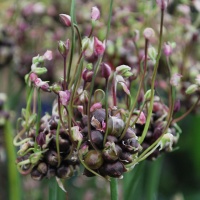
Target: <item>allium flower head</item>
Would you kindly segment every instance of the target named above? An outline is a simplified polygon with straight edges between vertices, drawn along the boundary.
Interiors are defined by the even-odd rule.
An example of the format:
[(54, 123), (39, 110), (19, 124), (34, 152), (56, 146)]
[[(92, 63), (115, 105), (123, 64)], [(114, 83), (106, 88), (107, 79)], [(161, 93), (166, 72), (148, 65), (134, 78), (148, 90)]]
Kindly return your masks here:
[(92, 7), (91, 14), (91, 19), (95, 21), (99, 19), (100, 17), (100, 13), (99, 9), (95, 6), (96, 7)]
[(71, 92), (68, 90), (64, 90), (66, 91), (59, 91), (59, 93), (60, 101), (63, 106), (67, 106), (70, 100)]

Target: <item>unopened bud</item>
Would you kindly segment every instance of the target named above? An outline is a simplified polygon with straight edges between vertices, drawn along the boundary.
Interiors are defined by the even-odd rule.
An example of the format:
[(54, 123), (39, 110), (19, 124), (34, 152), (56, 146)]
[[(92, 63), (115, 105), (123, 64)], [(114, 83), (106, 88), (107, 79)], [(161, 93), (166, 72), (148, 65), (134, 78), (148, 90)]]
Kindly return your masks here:
[(82, 74), (82, 77), (85, 82), (91, 82), (92, 80), (92, 79), (94, 72), (87, 69), (85, 69)]
[(95, 21), (99, 19), (100, 17), (100, 13), (99, 9), (95, 6), (96, 7), (92, 7), (91, 14), (91, 19)]
[(59, 14), (59, 17), (62, 24), (68, 27), (72, 26), (71, 25), (71, 17), (69, 15), (65, 14)]
[(108, 79), (111, 73), (111, 68), (108, 64), (104, 63), (102, 63), (101, 66), (101, 71), (102, 77), (105, 77), (103, 78)]
[(59, 91), (58, 94), (59, 92), (60, 101), (63, 106), (67, 106), (70, 100), (71, 92), (68, 90), (64, 90), (66, 91)]
[(59, 41), (58, 44), (58, 49), (60, 53), (63, 57), (66, 57), (68, 54), (70, 46), (70, 42), (68, 38), (66, 41), (67, 42)]
[(146, 28), (143, 33), (143, 37), (144, 36), (146, 40), (152, 40), (150, 39), (154, 38), (155, 34), (154, 30), (151, 28)]
[(189, 86), (185, 92), (187, 94), (192, 94), (198, 90), (198, 85), (194, 84), (193, 84)]
[(168, 4), (168, 1), (170, 0), (156, 0), (157, 5), (159, 6), (161, 10), (165, 10), (167, 8)]
[(105, 42), (106, 41), (102, 42), (96, 37), (94, 37), (94, 53), (98, 56), (102, 56), (105, 50), (106, 46), (105, 47)]

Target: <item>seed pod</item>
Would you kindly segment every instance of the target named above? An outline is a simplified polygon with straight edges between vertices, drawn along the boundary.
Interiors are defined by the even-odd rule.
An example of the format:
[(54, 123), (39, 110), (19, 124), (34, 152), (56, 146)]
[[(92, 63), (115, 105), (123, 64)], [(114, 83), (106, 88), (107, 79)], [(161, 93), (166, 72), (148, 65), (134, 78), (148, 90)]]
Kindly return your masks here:
[(47, 173), (48, 168), (46, 163), (44, 162), (42, 162), (38, 164), (37, 169), (40, 173), (45, 174)]
[(91, 130), (91, 140), (92, 142), (97, 148), (102, 149), (103, 147), (103, 136), (101, 132), (97, 130), (93, 130), (92, 132)]
[(107, 136), (107, 141), (113, 143), (111, 142), (117, 143), (118, 141), (117, 137), (110, 135)]
[(108, 122), (108, 133), (111, 135), (115, 135), (113, 136), (119, 137), (121, 134), (125, 126), (125, 124), (123, 120), (117, 117), (109, 117)]
[(84, 160), (87, 166), (92, 169), (96, 169), (100, 168), (103, 163), (103, 159), (101, 153), (95, 150), (90, 150), (86, 155)]
[(56, 174), (59, 178), (65, 179), (73, 176), (73, 171), (74, 173), (73, 168), (72, 166), (68, 166), (62, 165), (57, 169)]
[(36, 169), (33, 169), (31, 173), (31, 175), (32, 179), (38, 181), (43, 180), (41, 179), (45, 176)]
[(108, 176), (118, 178), (122, 176), (122, 175), (126, 170), (124, 166), (121, 162), (117, 161), (118, 162), (110, 163), (105, 163), (100, 169), (100, 173), (104, 176)]
[(57, 166), (58, 162), (58, 156), (56, 152), (52, 150), (50, 152), (49, 150), (46, 156), (47, 162), (47, 163), (52, 166)]
[(103, 151), (103, 156), (104, 160), (109, 161), (107, 162), (112, 162), (116, 161), (119, 157), (122, 151), (122, 149), (118, 146), (120, 145), (115, 145), (115, 143), (113, 143), (107, 142), (105, 145), (105, 147)]

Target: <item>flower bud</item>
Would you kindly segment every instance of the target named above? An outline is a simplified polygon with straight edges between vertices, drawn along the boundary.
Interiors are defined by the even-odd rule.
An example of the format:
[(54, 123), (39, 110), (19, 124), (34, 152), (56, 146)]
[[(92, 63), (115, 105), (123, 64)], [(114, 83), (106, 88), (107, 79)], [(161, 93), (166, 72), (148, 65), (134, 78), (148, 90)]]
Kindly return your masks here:
[(85, 69), (82, 74), (82, 77), (85, 82), (91, 82), (92, 80), (92, 79), (94, 72), (87, 69)]
[(52, 166), (57, 166), (58, 162), (58, 156), (56, 152), (51, 150), (50, 152), (49, 150), (46, 156), (48, 164)]
[(102, 77), (105, 77), (103, 78), (108, 79), (110, 77), (111, 73), (111, 68), (108, 64), (104, 63), (102, 63), (101, 66), (101, 71)]
[(175, 101), (174, 110), (175, 113), (179, 111), (181, 107), (180, 100), (176, 100), (178, 101)]
[(103, 150), (103, 156), (104, 160), (109, 161), (107, 162), (112, 162), (116, 161), (119, 157), (122, 151), (122, 149), (117, 145), (114, 143), (108, 142), (105, 144), (105, 148)]
[(100, 17), (100, 13), (99, 9), (95, 6), (96, 7), (92, 7), (91, 14), (91, 19), (95, 21), (99, 19)]
[(57, 177), (64, 179), (71, 177), (72, 177), (74, 172), (73, 171), (73, 167), (72, 166), (68, 166), (62, 165), (57, 169), (56, 173)]
[(29, 77), (29, 78), (31, 82), (35, 82), (35, 81), (38, 77), (35, 73), (31, 73)]
[(60, 93), (58, 92), (62, 90), (62, 86), (60, 84), (56, 83), (55, 83), (51, 86), (51, 90), (56, 94), (58, 94)]
[(108, 122), (108, 133), (111, 135), (115, 135), (113, 136), (119, 137), (121, 134), (125, 126), (125, 124), (123, 120), (117, 117), (109, 117)]
[(122, 175), (126, 170), (124, 166), (121, 162), (117, 161), (118, 162), (110, 163), (105, 163), (100, 169), (100, 173), (104, 176), (108, 176), (118, 178), (120, 178)]
[(167, 8), (168, 4), (168, 1), (170, 0), (156, 0), (157, 5), (159, 6), (161, 10), (165, 10)]
[(198, 85), (194, 84), (190, 85), (186, 90), (185, 93), (188, 94), (192, 94), (198, 90)]
[(102, 56), (104, 53), (106, 47), (105, 42), (106, 41), (102, 42), (96, 37), (94, 37), (94, 53), (98, 56)]
[(65, 14), (59, 14), (59, 18), (62, 24), (68, 27), (72, 26), (71, 25), (71, 17), (69, 15)]
[(171, 45), (166, 43), (164, 45), (163, 51), (165, 56), (168, 57), (172, 54), (173, 50)]
[(80, 131), (79, 132), (79, 127), (77, 126), (75, 126), (71, 128), (71, 137), (74, 142), (81, 142), (83, 139), (83, 137)]
[(47, 72), (47, 69), (44, 67), (34, 67), (36, 68), (32, 68), (32, 72), (33, 72), (38, 75), (41, 75)]
[(86, 155), (84, 159), (85, 164), (91, 169), (96, 169), (100, 168), (103, 163), (103, 159), (101, 153), (95, 150), (90, 150)]
[(46, 174), (48, 170), (47, 164), (44, 162), (42, 162), (38, 164), (37, 169), (41, 174)]
[(126, 164), (129, 163), (131, 163), (133, 161), (133, 157), (131, 153), (130, 152), (122, 151), (122, 154), (121, 152), (119, 160)]
[(36, 169), (33, 169), (31, 173), (31, 178), (34, 180), (38, 181), (43, 180), (41, 179), (45, 176)]
[(150, 100), (151, 96), (151, 88), (149, 91), (148, 89), (144, 96), (145, 101), (146, 101)]
[(60, 53), (63, 57), (67, 57), (69, 50), (70, 46), (70, 42), (68, 38), (66, 41), (67, 42), (59, 41), (58, 44), (58, 49)]
[(63, 106), (67, 106), (70, 100), (71, 92), (68, 90), (64, 90), (66, 91), (59, 91), (58, 94), (59, 92), (60, 102)]
[(122, 141), (122, 145), (121, 147), (127, 151), (131, 153), (135, 153), (141, 150), (142, 148), (137, 139), (135, 138), (129, 138), (131, 139), (123, 140)]
[(46, 134), (42, 132), (41, 131), (37, 137), (36, 136), (36, 141), (38, 145), (40, 145), (41, 148), (46, 142)]
[(49, 91), (47, 92), (51, 91), (49, 89), (49, 84), (47, 82), (43, 81), (39, 78), (36, 78), (34, 83), (37, 88), (40, 88), (44, 91)]
[(154, 30), (151, 28), (145, 28), (145, 30), (143, 32), (143, 36), (144, 36), (146, 40), (152, 40), (150, 39), (154, 38), (155, 34)]
[(136, 134), (133, 128), (129, 127), (126, 132), (123, 138), (123, 140), (126, 140), (132, 138), (137, 138)]
[(90, 111), (90, 112), (94, 112), (95, 110), (100, 109), (102, 108), (102, 104), (100, 102), (96, 102), (98, 103), (95, 103), (91, 106)]
[(102, 149), (103, 147), (103, 136), (101, 132), (101, 131), (96, 130), (92, 130), (91, 133), (91, 141), (98, 149)]

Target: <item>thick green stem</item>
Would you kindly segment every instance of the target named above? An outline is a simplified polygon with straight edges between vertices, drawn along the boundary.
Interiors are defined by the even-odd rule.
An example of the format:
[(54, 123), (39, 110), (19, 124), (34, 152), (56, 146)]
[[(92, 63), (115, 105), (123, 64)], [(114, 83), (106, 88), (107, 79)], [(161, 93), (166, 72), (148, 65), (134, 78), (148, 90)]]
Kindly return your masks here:
[(111, 178), (110, 185), (111, 200), (118, 200), (118, 183), (116, 178)]

